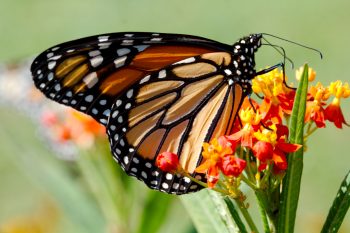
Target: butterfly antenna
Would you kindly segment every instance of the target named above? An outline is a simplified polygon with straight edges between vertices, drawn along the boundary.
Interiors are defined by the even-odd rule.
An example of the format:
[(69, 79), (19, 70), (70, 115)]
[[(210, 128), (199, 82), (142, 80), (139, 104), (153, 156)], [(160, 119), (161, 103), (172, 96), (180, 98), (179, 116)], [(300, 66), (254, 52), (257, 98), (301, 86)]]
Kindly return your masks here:
[[(268, 45), (274, 48), (278, 53), (282, 55), (284, 60), (283, 63), (286, 64), (286, 60), (288, 60), (291, 64), (291, 68), (294, 69), (294, 63), (290, 58), (286, 56), (286, 52), (285, 52), (284, 48), (278, 45), (271, 44), (266, 38), (262, 38), (266, 41), (267, 44), (261, 44), (264, 45)], [(282, 51), (282, 52), (279, 50), (280, 48)]]
[(323, 56), (322, 52), (314, 48), (298, 43), (287, 39), (276, 36), (271, 34), (265, 33), (260, 33), (263, 35), (270, 36), (284, 41), (300, 46), (307, 49), (312, 50), (318, 53), (319, 53), (319, 54), (322, 60)]

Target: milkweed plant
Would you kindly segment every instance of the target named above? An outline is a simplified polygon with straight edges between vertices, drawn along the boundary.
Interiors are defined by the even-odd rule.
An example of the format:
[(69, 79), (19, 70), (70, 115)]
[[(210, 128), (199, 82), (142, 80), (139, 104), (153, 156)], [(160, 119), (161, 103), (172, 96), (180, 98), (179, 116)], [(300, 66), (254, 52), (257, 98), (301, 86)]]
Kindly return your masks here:
[[(202, 156), (204, 161), (195, 171), (206, 175), (207, 183), (200, 182), (185, 172), (179, 164), (177, 155), (169, 152), (163, 152), (157, 158), (157, 166), (164, 171), (170, 171), (186, 176), (195, 182), (218, 193), (215, 198), (221, 197), (224, 203), (220, 208), (228, 232), (260, 232), (249, 212), (250, 200), (247, 199), (246, 192), (242, 190), (242, 184), (248, 186), (255, 194), (264, 228), (264, 232), (293, 232), (299, 195), (304, 153), (307, 149), (307, 143), (310, 137), (317, 129), (325, 127), (327, 122), (333, 124), (340, 129), (348, 125), (341, 110), (341, 100), (350, 97), (349, 84), (338, 80), (325, 86), (319, 82), (314, 86), (307, 83), (314, 81), (317, 73), (306, 65), (296, 71), (296, 78), (300, 81), (297, 89), (287, 86), (283, 72), (277, 69), (254, 78), (252, 85), (253, 92), (263, 99), (259, 102), (246, 98), (236, 118), (235, 127), (231, 134), (221, 136), (203, 144)], [(341, 186), (321, 232), (337, 232), (350, 204), (350, 174), (348, 173)], [(231, 217), (233, 221), (226, 219)], [(244, 218), (245, 222), (240, 218)]]

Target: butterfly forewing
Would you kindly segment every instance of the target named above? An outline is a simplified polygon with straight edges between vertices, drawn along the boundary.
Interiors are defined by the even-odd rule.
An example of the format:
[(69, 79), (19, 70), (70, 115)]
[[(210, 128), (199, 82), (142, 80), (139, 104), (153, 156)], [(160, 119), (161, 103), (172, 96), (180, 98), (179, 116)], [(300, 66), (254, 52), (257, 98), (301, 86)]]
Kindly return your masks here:
[(154, 162), (157, 155), (161, 152), (166, 151), (178, 154), (180, 163), (185, 170), (198, 179), (204, 179), (201, 175), (195, 173), (194, 169), (199, 165), (202, 159), (201, 154), (203, 142), (207, 142), (211, 139), (230, 132), (236, 112), (241, 103), (243, 93), (240, 84), (229, 82), (224, 70), (231, 65), (231, 58), (229, 54), (224, 52), (208, 53), (198, 56), (185, 59), (144, 77), (135, 85), (128, 89), (118, 98), (113, 106), (107, 129), (113, 154), (116, 159), (127, 173), (144, 181), (149, 187), (171, 193), (181, 194), (197, 190), (201, 188), (187, 178), (165, 173), (155, 167)]
[(72, 107), (90, 115), (103, 124), (106, 124), (110, 109), (116, 98), (124, 90), (136, 83), (143, 77), (165, 66), (185, 58), (208, 52), (223, 50), (226, 46), (204, 38), (181, 35), (150, 33), (115, 33), (85, 38), (61, 44), (49, 49), (40, 55), (35, 59), (31, 68), (35, 85), (48, 97), (58, 102)]

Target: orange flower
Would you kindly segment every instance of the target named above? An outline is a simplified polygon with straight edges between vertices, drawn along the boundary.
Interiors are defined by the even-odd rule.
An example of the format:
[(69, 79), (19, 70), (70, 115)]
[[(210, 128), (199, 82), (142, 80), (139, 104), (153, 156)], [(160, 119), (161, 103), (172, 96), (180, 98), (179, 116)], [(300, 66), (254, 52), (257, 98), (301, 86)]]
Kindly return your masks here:
[(203, 150), (202, 154), (204, 161), (200, 166), (195, 169), (195, 172), (202, 173), (207, 173), (207, 179), (208, 187), (210, 188), (214, 187), (217, 182), (219, 178), (219, 171), (221, 164), (223, 158), (227, 155), (233, 155), (235, 148), (235, 143), (232, 143), (223, 136), (218, 139), (214, 138), (210, 143), (203, 143)]
[(98, 123), (91, 117), (72, 109), (66, 110), (65, 111), (59, 112), (49, 111), (45, 111), (42, 115), (41, 121), (44, 126), (48, 128), (48, 132), (51, 136), (54, 141), (61, 143), (65, 143), (71, 140), (76, 145), (81, 148), (89, 148), (93, 146), (97, 137), (105, 137), (105, 127)]
[(287, 169), (287, 164), (286, 153), (294, 152), (300, 149), (302, 145), (287, 143), (286, 140), (286, 127), (282, 125), (271, 125), (270, 129), (266, 129), (260, 130), (254, 134), (259, 141), (254, 144), (253, 149), (253, 153), (256, 158), (260, 160), (261, 164), (258, 170), (264, 170), (268, 161), (272, 160), (274, 164), (274, 168), (280, 171)]
[(322, 84), (318, 82), (315, 86), (311, 86), (309, 89), (308, 93), (308, 97), (306, 105), (305, 122), (313, 121), (315, 122), (317, 127), (321, 128), (325, 127), (324, 106), (330, 95), (329, 91), (326, 87), (325, 89)]
[(261, 93), (264, 95), (264, 99), (260, 107), (261, 112), (263, 116), (263, 122), (271, 121), (276, 124), (282, 124), (283, 114), (291, 114), (292, 107), (294, 102), (295, 90), (290, 88), (285, 85), (285, 79), (288, 79), (283, 76), (283, 72), (277, 69), (276, 69), (268, 73), (255, 77), (252, 87), (254, 92), (258, 94)]
[(258, 109), (256, 112), (250, 107), (246, 108), (248, 109), (241, 109), (239, 113), (240, 119), (243, 125), (243, 128), (239, 131), (233, 134), (226, 137), (226, 139), (233, 143), (234, 144), (238, 144), (236, 143), (240, 142), (241, 146), (251, 148), (253, 144), (253, 134), (260, 126), (260, 122), (262, 117)]
[(333, 122), (337, 128), (342, 128), (343, 123), (344, 124), (348, 126), (349, 126), (346, 122), (344, 116), (340, 107), (340, 99), (343, 98), (348, 98), (350, 95), (350, 89), (348, 83), (342, 84), (342, 82), (338, 80), (338, 81), (330, 83), (329, 92), (333, 95), (335, 96), (332, 102), (325, 110), (325, 118), (331, 122)]

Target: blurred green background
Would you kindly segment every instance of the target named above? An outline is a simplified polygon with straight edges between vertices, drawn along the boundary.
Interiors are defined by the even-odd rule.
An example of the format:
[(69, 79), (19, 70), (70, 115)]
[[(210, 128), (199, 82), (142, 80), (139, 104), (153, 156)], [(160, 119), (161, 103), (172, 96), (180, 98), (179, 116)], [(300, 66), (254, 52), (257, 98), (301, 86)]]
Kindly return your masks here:
[[(189, 0), (168, 1), (156, 0), (63, 0), (59, 1), (43, 0), (0, 0), (0, 64), (11, 64), (34, 56), (52, 45), (73, 39), (102, 33), (124, 31), (143, 31), (180, 33), (198, 35), (231, 44), (244, 35), (254, 32), (266, 32), (308, 45), (320, 49), (324, 55), (324, 59), (320, 60), (317, 54), (297, 46), (277, 40), (270, 41), (285, 47), (288, 57), (293, 59), (297, 68), (307, 61), (317, 72), (317, 80), (328, 86), (330, 81), (338, 79), (349, 82), (348, 65), (350, 50), (350, 2), (346, 0), (322, 1), (313, 0), (307, 1), (279, 1)], [(34, 156), (36, 161), (40, 155), (48, 153), (40, 141), (35, 140), (35, 128), (26, 117), (8, 107), (0, 106), (1, 135), (0, 164), (0, 225), (13, 217), (35, 209), (46, 198), (44, 182), (35, 182), (28, 178), (28, 173), (34, 172), (38, 173), (36, 177), (40, 177), (41, 169), (48, 169), (52, 161), (40, 165), (31, 164), (33, 171), (24, 171), (18, 163), (30, 163), (30, 156)], [(305, 161), (296, 232), (318, 232), (323, 222), (342, 179), (350, 167), (350, 130), (347, 126), (342, 130), (337, 129), (331, 124), (325, 129), (318, 130), (309, 141)], [(257, 69), (276, 64), (283, 58), (270, 48), (262, 48), (257, 55)], [(76, 232), (73, 219), (62, 219), (60, 232)], [(345, 117), (350, 123), (350, 101), (346, 100), (342, 105)], [(350, 217), (348, 213), (342, 227), (343, 232), (350, 232)], [(174, 214), (174, 222), (188, 219), (187, 215)], [(290, 79), (294, 79), (294, 71), (289, 68), (286, 72)], [(99, 217), (99, 213), (84, 212)], [(104, 224), (100, 220), (96, 219), (97, 224)], [(186, 232), (191, 232), (190, 226)], [(94, 210), (95, 206), (87, 209)]]

